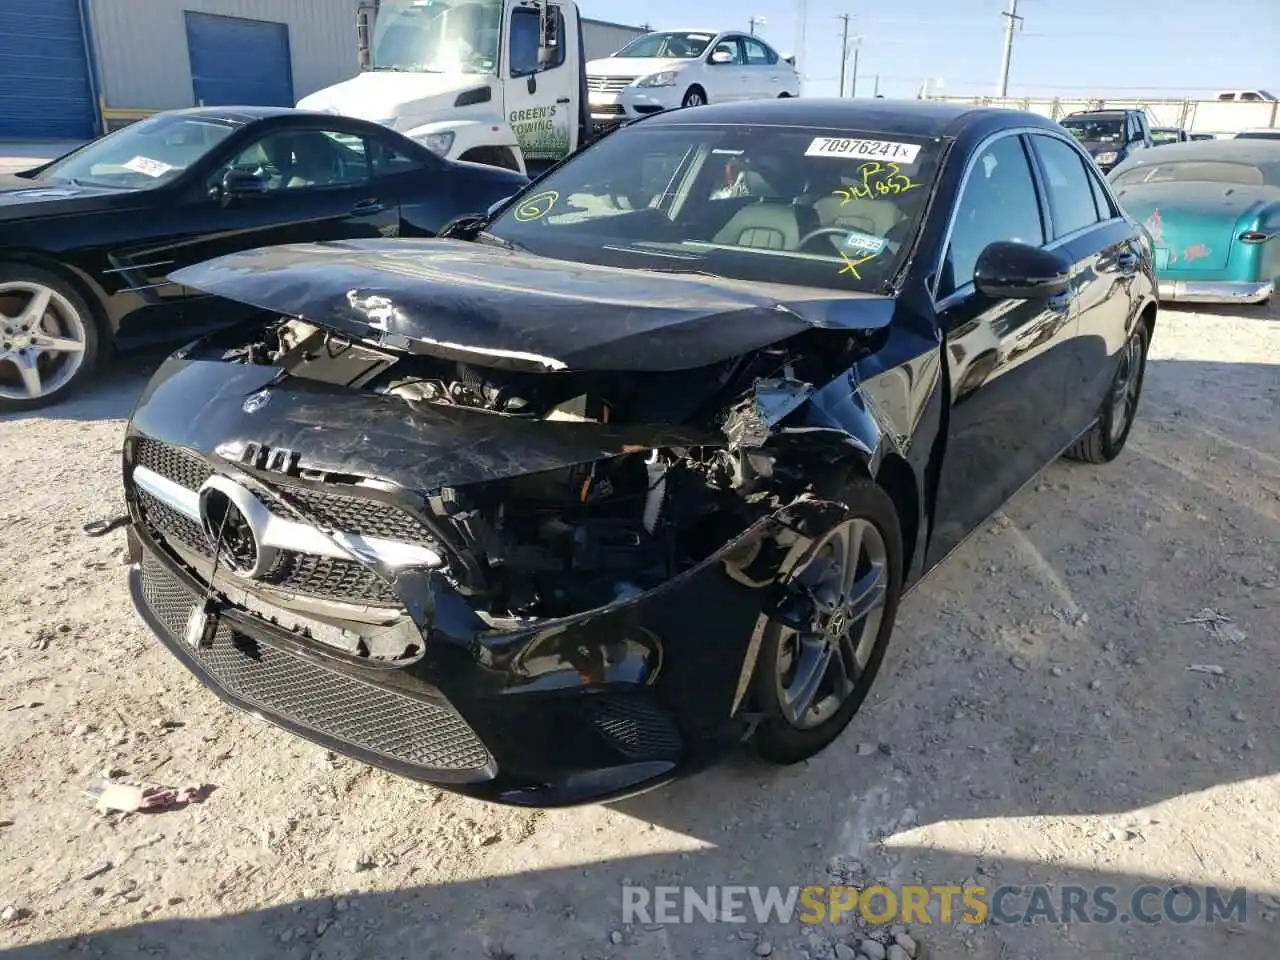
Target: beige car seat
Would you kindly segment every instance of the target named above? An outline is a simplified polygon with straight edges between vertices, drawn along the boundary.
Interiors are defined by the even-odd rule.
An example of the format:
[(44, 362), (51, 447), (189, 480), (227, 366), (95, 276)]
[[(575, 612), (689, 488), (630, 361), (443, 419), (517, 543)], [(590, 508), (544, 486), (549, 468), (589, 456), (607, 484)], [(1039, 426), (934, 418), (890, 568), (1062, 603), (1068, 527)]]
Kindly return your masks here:
[(869, 198), (855, 198), (847, 200), (833, 191), (814, 203), (813, 207), (822, 226), (850, 229), (884, 238), (900, 219), (900, 213), (894, 201)]
[(754, 249), (793, 251), (798, 249), (800, 240), (807, 231), (802, 226), (799, 209), (791, 204), (768, 203), (756, 203), (745, 207), (736, 213), (714, 237), (714, 243)]

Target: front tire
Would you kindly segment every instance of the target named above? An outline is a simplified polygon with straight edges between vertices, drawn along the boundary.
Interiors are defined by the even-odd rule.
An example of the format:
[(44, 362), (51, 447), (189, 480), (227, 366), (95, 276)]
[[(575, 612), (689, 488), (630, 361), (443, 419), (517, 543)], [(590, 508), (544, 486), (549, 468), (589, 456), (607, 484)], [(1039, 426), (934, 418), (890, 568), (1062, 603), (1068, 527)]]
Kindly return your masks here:
[(1118, 457), (1124, 448), (1133, 426), (1144, 380), (1150, 335), (1147, 323), (1140, 321), (1122, 351), (1116, 375), (1101, 408), (1097, 422), (1064, 454), (1068, 459), (1093, 464), (1109, 463)]
[(690, 88), (685, 95), (682, 102), (682, 108), (688, 108), (702, 106), (708, 104), (708, 99), (704, 90), (700, 86), (695, 86)]
[(765, 630), (755, 669), (754, 684), (757, 703), (765, 716), (754, 733), (753, 747), (764, 760), (779, 764), (795, 764), (820, 752), (840, 735), (866, 699), (881, 665), (891, 637), (903, 583), (903, 546), (895, 505), (884, 490), (868, 479), (853, 480), (842, 499), (848, 508), (844, 518), (811, 545), (790, 573), (787, 599)]
[(100, 352), (100, 334), (89, 306), (73, 286), (47, 270), (23, 264), (0, 264), (0, 412), (35, 410), (57, 403), (77, 389), (96, 365)]

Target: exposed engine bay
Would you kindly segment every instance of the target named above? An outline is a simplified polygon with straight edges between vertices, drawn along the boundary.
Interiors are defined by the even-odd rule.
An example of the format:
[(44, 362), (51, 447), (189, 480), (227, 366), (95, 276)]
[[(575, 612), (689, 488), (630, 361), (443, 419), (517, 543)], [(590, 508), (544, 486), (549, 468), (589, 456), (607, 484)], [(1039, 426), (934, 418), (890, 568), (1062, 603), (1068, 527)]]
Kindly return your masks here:
[[(805, 491), (803, 470), (784, 464), (765, 444), (726, 442), (722, 445), (640, 450), (589, 463), (476, 484), (425, 491), (438, 537), (451, 548), (446, 576), (479, 613), (494, 622), (566, 616), (627, 600), (654, 588), (709, 556), (753, 523)], [(752, 352), (696, 371), (635, 375), (582, 372), (550, 374), (492, 368), (434, 356), (410, 355), (359, 342), (292, 318), (266, 325), (253, 343), (223, 348), (221, 360), (277, 366), (286, 375), (400, 398), (412, 407), (423, 404), (465, 407), (503, 418), (605, 424), (693, 424), (721, 431), (728, 439), (751, 432), (726, 421), (737, 411), (750, 410), (759, 421), (763, 404), (754, 391), (762, 384), (784, 384), (800, 403), (830, 371), (848, 368), (857, 339), (814, 333), (825, 349), (797, 350), (795, 342)]]

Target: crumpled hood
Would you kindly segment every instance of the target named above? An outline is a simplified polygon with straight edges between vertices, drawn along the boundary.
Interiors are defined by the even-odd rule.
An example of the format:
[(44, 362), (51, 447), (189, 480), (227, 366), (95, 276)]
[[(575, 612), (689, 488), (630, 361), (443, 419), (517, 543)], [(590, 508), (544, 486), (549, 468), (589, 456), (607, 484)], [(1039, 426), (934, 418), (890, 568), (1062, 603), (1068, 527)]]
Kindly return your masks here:
[(776, 343), (811, 329), (873, 330), (888, 326), (894, 309), (892, 298), (846, 291), (756, 283), (583, 264), (510, 251), (493, 245), (452, 240), (396, 239), (289, 245), (234, 254), (174, 272), (170, 279), (189, 288), (303, 320), (394, 349), (433, 354), (491, 367), (537, 371), (667, 371), (696, 369)]

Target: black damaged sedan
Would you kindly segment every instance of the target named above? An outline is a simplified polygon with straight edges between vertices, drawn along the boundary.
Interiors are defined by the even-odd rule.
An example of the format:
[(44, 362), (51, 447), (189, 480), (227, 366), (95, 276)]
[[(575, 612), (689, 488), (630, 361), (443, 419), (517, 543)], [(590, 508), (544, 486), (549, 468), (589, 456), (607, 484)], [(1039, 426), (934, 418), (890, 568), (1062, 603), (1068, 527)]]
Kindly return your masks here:
[(160, 369), (137, 407), (123, 448), (134, 598), (141, 615), (170, 650), (224, 700), (328, 747), (403, 774), (504, 803), (552, 806), (620, 796), (694, 769), (746, 739), (770, 762), (797, 762), (831, 745), (864, 701), (885, 654), (902, 594), (1059, 454), (1099, 464), (1119, 455), (1132, 425), (1157, 312), (1149, 237), (1123, 213), (1087, 155), (1055, 124), (1023, 113), (918, 103), (793, 100), (717, 106), (654, 116), (605, 137), (492, 214), (454, 224), (447, 239), (357, 241), (264, 248), (181, 270), (177, 282), (257, 309), (256, 318), (181, 350)]

